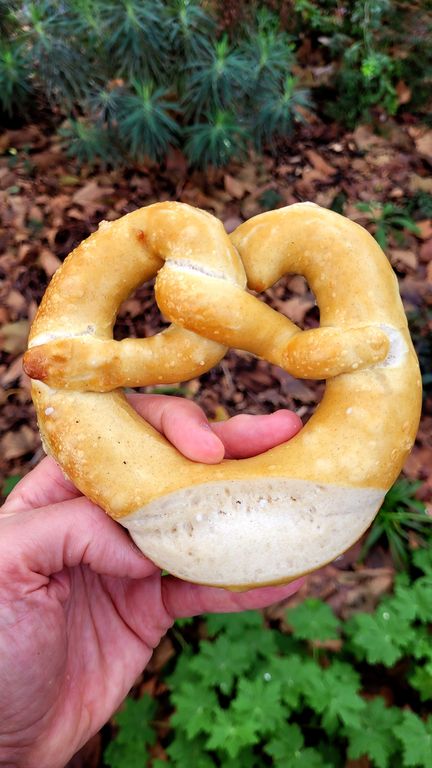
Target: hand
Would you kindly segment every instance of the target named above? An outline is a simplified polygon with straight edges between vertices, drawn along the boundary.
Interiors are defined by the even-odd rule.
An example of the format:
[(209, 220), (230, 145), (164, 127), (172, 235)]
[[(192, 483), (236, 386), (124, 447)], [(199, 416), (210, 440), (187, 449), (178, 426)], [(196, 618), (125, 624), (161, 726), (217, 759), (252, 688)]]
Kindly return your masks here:
[[(139, 552), (124, 530), (66, 480), (55, 462), (47, 457), (17, 485), (0, 511), (0, 766), (23, 768), (62, 768), (75, 752), (103, 725), (119, 705), (150, 658), (153, 650), (176, 618), (212, 611), (221, 612), (257, 608), (288, 597), (299, 588), (300, 581), (281, 587), (270, 587), (239, 593), (195, 585), (170, 577), (161, 578), (160, 570)], [(300, 419), (286, 410), (267, 416), (237, 416), (226, 422), (209, 425), (197, 405), (182, 399), (151, 395), (130, 397), (134, 407), (183, 453), (194, 460), (215, 463), (226, 457), (241, 458), (259, 453), (290, 438), (301, 428)]]

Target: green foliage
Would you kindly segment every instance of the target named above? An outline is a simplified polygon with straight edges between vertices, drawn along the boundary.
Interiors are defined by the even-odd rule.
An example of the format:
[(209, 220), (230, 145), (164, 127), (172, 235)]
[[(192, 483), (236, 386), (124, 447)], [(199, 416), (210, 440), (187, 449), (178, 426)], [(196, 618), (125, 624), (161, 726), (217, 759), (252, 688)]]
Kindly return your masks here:
[(375, 238), (382, 249), (386, 250), (390, 236), (393, 236), (400, 245), (403, 241), (403, 231), (406, 230), (418, 234), (419, 230), (409, 211), (399, 207), (392, 203), (381, 203), (377, 201), (356, 203), (358, 210), (367, 214), (369, 221), (373, 225)]
[(295, 608), (289, 610), (287, 615), (290, 624), (293, 628), (296, 637), (305, 640), (313, 640), (324, 641), (330, 639), (336, 639), (338, 636), (338, 622), (333, 612), (328, 605), (319, 600), (313, 598), (309, 598)]
[(409, 560), (409, 551), (408, 547), (410, 534), (414, 533), (421, 543), (432, 546), (432, 519), (427, 513), (425, 505), (414, 497), (421, 483), (400, 478), (387, 493), (381, 508), (372, 525), (363, 547), (362, 557), (378, 542), (386, 544), (389, 548), (394, 562), (398, 568), (407, 567)]
[(207, 114), (205, 122), (198, 122), (184, 131), (187, 139), (185, 147), (186, 153), (192, 164), (200, 167), (204, 167), (211, 164), (223, 166), (233, 157), (239, 158), (245, 155), (249, 136), (247, 129), (236, 118), (235, 113), (220, 109), (212, 114)]
[(21, 43), (15, 41), (9, 42), (3, 40), (0, 44), (0, 103), (5, 112), (11, 116), (16, 109), (24, 109), (31, 89), (28, 80), (28, 64), (24, 48)]
[(432, 194), (423, 190), (417, 190), (414, 194), (407, 202), (406, 207), (409, 213), (415, 218), (421, 219), (428, 218), (432, 218)]
[(112, 136), (108, 128), (101, 129), (96, 125), (89, 122), (84, 119), (75, 119), (71, 118), (59, 131), (60, 137), (65, 140), (67, 147), (67, 155), (76, 159), (79, 165), (87, 163), (91, 165), (97, 158), (104, 165), (111, 164), (116, 158), (116, 146)]
[(32, 113), (36, 107), (53, 107), (60, 121), (70, 120), (61, 137), (79, 162), (111, 164), (141, 162), (144, 157), (161, 160), (174, 143), (185, 148), (192, 165), (223, 165), (233, 158), (241, 158), (250, 145), (259, 151), (290, 135), (298, 121), (303, 120), (312, 103), (296, 61), (296, 52), (307, 39), (331, 74), (324, 102), (337, 118), (351, 125), (368, 117), (375, 107), (392, 115), (401, 107), (398, 87), (402, 82), (406, 93), (419, 102), (428, 98), (428, 84), (432, 75), (432, 55), (411, 6), (400, 0), (357, 0), (342, 9), (338, 0), (295, 0), (289, 20), (263, 0), (255, 1), (229, 35), (223, 31), (218, 14), (221, 4), (192, 0), (151, 0), (71, 0), (65, 4), (53, 0), (0, 2), (0, 108), (9, 115)]
[(408, 99), (418, 107), (427, 106), (430, 96), (430, 81), (432, 74), (432, 54), (428, 41), (432, 25), (430, 9), (427, 3), (415, 2), (408, 3), (403, 0), (357, 0), (342, 7), (336, 0), (295, 0), (294, 5), (298, 18), (297, 33), (309, 34), (333, 73), (329, 83), (333, 94), (324, 93), (325, 102), (324, 109), (331, 116), (350, 127), (370, 118), (375, 109), (391, 115), (403, 108), (398, 92), (398, 86), (403, 82), (409, 89)]
[[(432, 717), (426, 717), (432, 698), (431, 674), (432, 654), (430, 635), (432, 624), (432, 549), (424, 548), (413, 552), (410, 577), (407, 573), (397, 576), (393, 593), (382, 598), (373, 614), (357, 613), (344, 622), (339, 620), (328, 605), (314, 599), (287, 611), (287, 621), (292, 630), (290, 636), (264, 625), (260, 613), (207, 616), (206, 623), (208, 639), (201, 639), (197, 648), (185, 647), (166, 680), (170, 690), (171, 732), (164, 743), (169, 762), (148, 761), (147, 747), (154, 741), (148, 726), (156, 711), (145, 698), (141, 715), (138, 702), (131, 702), (124, 712), (119, 734), (109, 748), (119, 759), (108, 764), (116, 768), (127, 768), (136, 764), (175, 768), (222, 766), (226, 768), (260, 768), (268, 764), (299, 768), (344, 768), (347, 760), (367, 757), (372, 768), (411, 767), (432, 768)], [(402, 706), (388, 705), (381, 695), (370, 695), (363, 685), (372, 679), (377, 690), (390, 685), (384, 674), (397, 662), (406, 670)], [(127, 737), (129, 731), (132, 745), (127, 755), (117, 751), (116, 742)], [(340, 650), (330, 650), (333, 646), (335, 638), (339, 638)]]
[(116, 715), (115, 720), (119, 728), (116, 738), (109, 744), (104, 754), (104, 762), (111, 768), (144, 768), (149, 758), (148, 747), (155, 743), (156, 736), (151, 723), (157, 708), (156, 704), (148, 695), (138, 700), (127, 699), (123, 709)]
[(20, 475), (14, 475), (7, 477), (4, 481), (1, 491), (3, 496), (7, 496), (11, 492), (15, 486), (20, 481), (21, 477)]
[(119, 131), (124, 144), (129, 150), (131, 155), (138, 158), (147, 155), (156, 159), (161, 159), (165, 153), (168, 145), (177, 143), (178, 127), (168, 112), (177, 106), (168, 100), (168, 90), (161, 88), (157, 88), (151, 81), (144, 82), (132, 81), (133, 93), (126, 94), (121, 98), (119, 110)]
[(93, 3), (99, 13), (104, 47), (117, 75), (135, 79), (146, 79), (153, 76), (160, 77), (167, 54), (167, 41), (161, 23), (164, 19), (164, 8), (161, 0), (154, 0), (144, 3), (140, 0), (104, 0), (103, 4)]

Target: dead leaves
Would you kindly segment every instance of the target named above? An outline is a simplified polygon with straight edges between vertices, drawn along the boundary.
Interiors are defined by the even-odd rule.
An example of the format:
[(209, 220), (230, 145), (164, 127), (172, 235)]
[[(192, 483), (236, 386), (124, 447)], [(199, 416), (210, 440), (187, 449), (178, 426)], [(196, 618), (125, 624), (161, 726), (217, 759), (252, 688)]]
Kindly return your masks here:
[(102, 200), (111, 195), (114, 191), (113, 187), (104, 187), (99, 185), (98, 181), (94, 180), (91, 180), (73, 194), (72, 199), (73, 202), (87, 209), (94, 210), (98, 209)]
[(419, 154), (432, 162), (432, 130), (425, 131), (422, 129), (416, 128), (412, 128), (410, 132), (411, 135), (414, 140), (416, 148)]
[(38, 442), (37, 434), (26, 423), (16, 430), (7, 432), (2, 438), (0, 442), (0, 449), (3, 459), (7, 461), (18, 458), (33, 452)]
[[(370, 126), (359, 126), (353, 133), (342, 135), (336, 125), (325, 125), (316, 120), (302, 127), (291, 141), (280, 144), (274, 154), (261, 158), (252, 155), (246, 163), (232, 163), (229, 169), (204, 172), (189, 169), (182, 153), (172, 150), (163, 168), (156, 165), (90, 175), (85, 168), (80, 171), (60, 153), (58, 141), (37, 127), (4, 133), (0, 140), (0, 189), (0, 264), (7, 279), (0, 289), (0, 321), (4, 327), (0, 339), (0, 381), (11, 401), (20, 400), (17, 411), (7, 405), (8, 419), (0, 422), (0, 428), (21, 433), (16, 446), (5, 444), (11, 454), (25, 450), (25, 433), (20, 432), (24, 420), (31, 424), (32, 414), (29, 397), (29, 382), (22, 371), (21, 358), (28, 328), (46, 284), (72, 248), (96, 229), (99, 219), (113, 220), (133, 209), (161, 200), (176, 199), (211, 211), (223, 221), (228, 233), (260, 211), (309, 199), (327, 207), (343, 206), (344, 214), (359, 220), (358, 200), (396, 201), (420, 191), (431, 193), (429, 130), (389, 120), (376, 135)], [(298, 381), (276, 368), (242, 353), (231, 352), (217, 369), (183, 387), (214, 417), (219, 418), (241, 412), (262, 413), (282, 407), (294, 407), (307, 419), (322, 395), (322, 384)], [(430, 219), (418, 221), (419, 235), (409, 234), (402, 244), (392, 240), (389, 255), (399, 275), (407, 309), (417, 309), (429, 300), (432, 281), (432, 227)], [(314, 299), (304, 279), (295, 275), (274, 286), (265, 299), (301, 327), (315, 327), (319, 321)], [(121, 336), (144, 336), (165, 327), (153, 302), (152, 287), (142, 287), (125, 303), (115, 332)], [(9, 460), (9, 465), (21, 472), (28, 453)], [(406, 96), (401, 83), (398, 98)], [(10, 149), (14, 149), (14, 163), (10, 163)]]
[(30, 325), (28, 319), (24, 319), (13, 323), (5, 323), (0, 329), (0, 350), (14, 355), (24, 351), (26, 349), (29, 330)]

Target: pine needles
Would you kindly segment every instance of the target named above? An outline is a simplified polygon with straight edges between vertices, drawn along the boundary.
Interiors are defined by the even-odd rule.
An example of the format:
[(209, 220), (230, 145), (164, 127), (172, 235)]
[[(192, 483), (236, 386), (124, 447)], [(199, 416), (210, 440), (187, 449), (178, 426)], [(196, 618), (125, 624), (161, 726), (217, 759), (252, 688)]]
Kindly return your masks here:
[[(378, 105), (392, 115), (399, 107), (396, 85), (412, 71), (417, 81), (430, 77), (432, 63), (425, 49), (425, 72), (416, 65), (410, 52), (395, 58), (388, 27), (393, 5), (389, 0), (356, 0), (341, 17), (337, 0), (294, 0), (290, 21), (282, 25), (282, 14), (269, 9), (265, 0), (256, 0), (247, 6), (243, 19), (227, 32), (222, 31), (217, 5), (195, 0), (29, 0), (0, 0), (0, 111), (8, 115), (26, 114), (37, 106), (50, 109), (62, 120), (61, 136), (71, 154), (80, 162), (109, 164), (141, 162), (145, 157), (160, 161), (173, 145), (182, 147), (193, 165), (223, 165), (235, 158), (241, 158), (251, 145), (259, 152), (278, 145), (279, 137), (287, 137), (312, 107), (311, 95), (302, 85), (295, 55), (306, 35), (322, 49), (322, 56), (339, 57), (333, 84), (338, 93), (327, 102), (333, 106), (333, 115), (352, 125)], [(403, 3), (396, 2), (395, 31), (403, 42), (404, 27), (402, 18), (411, 18)]]

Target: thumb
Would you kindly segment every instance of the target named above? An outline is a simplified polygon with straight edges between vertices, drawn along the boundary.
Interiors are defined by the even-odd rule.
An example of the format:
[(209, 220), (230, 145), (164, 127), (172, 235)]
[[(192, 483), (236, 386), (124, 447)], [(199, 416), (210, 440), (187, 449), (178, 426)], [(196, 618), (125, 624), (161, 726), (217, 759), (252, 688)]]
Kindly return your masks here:
[(143, 578), (156, 571), (157, 567), (141, 554), (124, 530), (98, 507), (83, 497), (45, 507), (41, 509), (9, 515), (0, 520), (0, 560), (3, 564), (12, 563), (15, 572), (22, 569), (21, 576), (31, 573), (46, 577), (59, 572), (65, 567), (88, 565), (95, 573), (117, 577)]

